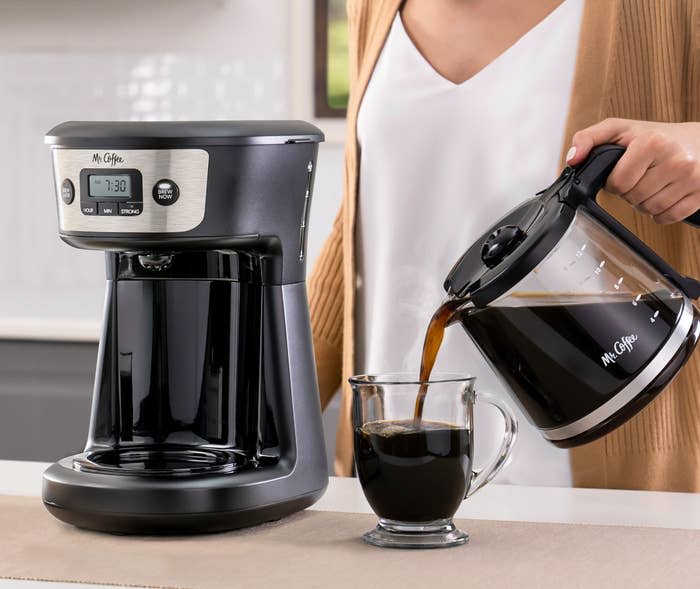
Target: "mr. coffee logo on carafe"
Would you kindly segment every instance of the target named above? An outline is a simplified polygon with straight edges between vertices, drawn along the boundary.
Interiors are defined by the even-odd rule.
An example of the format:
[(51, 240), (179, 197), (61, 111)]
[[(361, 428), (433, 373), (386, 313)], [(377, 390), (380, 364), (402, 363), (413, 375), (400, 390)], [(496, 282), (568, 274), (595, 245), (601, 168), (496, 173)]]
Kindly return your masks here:
[(92, 157), (92, 163), (101, 165), (103, 164), (112, 167), (124, 163), (124, 158), (114, 152), (107, 152), (101, 153), (95, 152)]
[(612, 351), (607, 352), (601, 356), (601, 360), (604, 367), (616, 362), (619, 357), (626, 353), (631, 353), (634, 348), (634, 343), (638, 340), (638, 336), (635, 334), (630, 334), (621, 338), (614, 343)]

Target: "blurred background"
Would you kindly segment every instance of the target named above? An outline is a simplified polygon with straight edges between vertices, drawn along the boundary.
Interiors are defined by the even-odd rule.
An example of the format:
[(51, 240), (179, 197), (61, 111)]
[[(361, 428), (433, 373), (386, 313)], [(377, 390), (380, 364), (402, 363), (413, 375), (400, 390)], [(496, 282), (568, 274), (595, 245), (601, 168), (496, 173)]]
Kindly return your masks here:
[[(0, 0), (0, 177), (3, 187), (0, 215), (0, 459), (52, 460), (81, 450), (86, 437), (104, 290), (103, 254), (74, 249), (59, 241), (49, 149), (43, 144), (43, 136), (53, 125), (68, 120), (306, 119), (325, 130), (326, 142), (321, 145), (311, 216), (308, 249), (310, 270), (340, 205), (343, 162), (344, 110), (347, 99), (347, 26), (344, 0), (126, 0), (115, 2), (87, 0)], [(337, 406), (333, 404), (324, 415), (329, 458), (333, 452)]]

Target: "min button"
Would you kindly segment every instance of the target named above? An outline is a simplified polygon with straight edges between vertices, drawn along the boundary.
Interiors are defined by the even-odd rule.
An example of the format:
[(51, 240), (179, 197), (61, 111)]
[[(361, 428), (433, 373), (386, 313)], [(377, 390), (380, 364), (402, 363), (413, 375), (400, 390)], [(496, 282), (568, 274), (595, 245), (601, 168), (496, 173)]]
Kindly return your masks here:
[(98, 205), (98, 215), (105, 216), (112, 216), (118, 214), (118, 207), (117, 203), (109, 203), (100, 202)]
[(175, 203), (179, 197), (179, 188), (176, 183), (168, 179), (161, 179), (154, 185), (152, 193), (154, 199), (157, 204), (164, 206), (169, 206)]

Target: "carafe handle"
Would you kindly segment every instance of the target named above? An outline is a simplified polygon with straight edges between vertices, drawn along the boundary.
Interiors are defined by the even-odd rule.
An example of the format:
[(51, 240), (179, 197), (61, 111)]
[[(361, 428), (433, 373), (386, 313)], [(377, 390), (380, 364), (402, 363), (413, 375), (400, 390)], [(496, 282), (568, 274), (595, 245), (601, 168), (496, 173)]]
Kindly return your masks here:
[(495, 407), (503, 417), (504, 421), (504, 437), (494, 460), (486, 467), (472, 470), (472, 474), (470, 484), (465, 495), (465, 499), (471, 496), (486, 484), (491, 481), (508, 462), (510, 458), (512, 449), (517, 436), (517, 421), (511, 409), (490, 393), (475, 393), (475, 401), (478, 402), (482, 401)]
[[(609, 175), (626, 150), (623, 146), (612, 144), (603, 144), (592, 149), (587, 159), (574, 168), (574, 177), (571, 192), (572, 196), (577, 197), (581, 205), (587, 200), (595, 200), (597, 194), (606, 182)], [(684, 222), (700, 228), (700, 209), (683, 220)]]
[[(586, 160), (574, 168), (569, 192), (565, 199), (574, 206), (583, 206), (606, 227), (647, 261), (688, 296), (694, 299), (700, 297), (700, 282), (680, 274), (640, 239), (595, 202), (598, 191), (603, 187), (610, 173), (625, 151), (624, 147), (612, 144), (604, 144), (594, 148)], [(683, 221), (694, 226), (700, 226), (700, 210)]]

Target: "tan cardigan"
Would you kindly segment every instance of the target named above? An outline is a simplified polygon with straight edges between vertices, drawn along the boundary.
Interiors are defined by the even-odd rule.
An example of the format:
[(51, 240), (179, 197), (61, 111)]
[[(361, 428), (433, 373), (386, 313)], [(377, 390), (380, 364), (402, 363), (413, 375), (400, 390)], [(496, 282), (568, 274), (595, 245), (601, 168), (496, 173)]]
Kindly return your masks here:
[[(700, 0), (586, 0), (571, 103), (562, 153), (567, 149), (573, 132), (607, 117), (680, 122), (700, 119)], [(401, 0), (349, 0), (351, 90), (348, 111), (348, 130), (345, 163), (345, 190), (341, 210), (309, 280), (311, 313), (322, 405), (326, 405), (342, 383), (340, 421), (337, 432), (336, 475), (352, 474), (351, 393), (345, 379), (354, 373), (354, 319), (355, 273), (354, 237), (359, 161), (356, 126), (359, 105)], [(658, 398), (636, 417), (604, 438), (570, 452), (575, 486), (686, 491), (700, 491), (700, 353), (696, 353), (677, 379)], [(683, 273), (700, 277), (700, 232), (685, 225), (658, 226), (616, 198), (601, 193), (599, 201)]]

